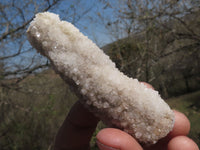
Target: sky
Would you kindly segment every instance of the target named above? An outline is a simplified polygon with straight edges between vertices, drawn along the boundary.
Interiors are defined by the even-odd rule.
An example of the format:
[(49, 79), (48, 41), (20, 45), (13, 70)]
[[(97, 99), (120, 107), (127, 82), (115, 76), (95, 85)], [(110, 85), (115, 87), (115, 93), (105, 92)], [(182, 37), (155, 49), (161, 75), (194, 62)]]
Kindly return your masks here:
[[(72, 23), (82, 32), (91, 39), (99, 46), (102, 46), (111, 42), (111, 38), (108, 36), (108, 32), (106, 31), (104, 22), (101, 20), (99, 16), (111, 19), (114, 18), (114, 14), (112, 9), (111, 8), (106, 6), (106, 3), (100, 2), (105, 0), (61, 0), (57, 6), (50, 9), (49, 11), (58, 14), (62, 20), (64, 20), (68, 21)], [(35, 12), (40, 12), (40, 11), (44, 5), (44, 0), (34, 0), (34, 4), (38, 6), (29, 5), (24, 7), (23, 0), (0, 0), (0, 3), (9, 5), (13, 3), (14, 1), (15, 6), (19, 8), (24, 8), (27, 12), (24, 17), (27, 20), (33, 16)], [(6, 11), (7, 15), (5, 16), (10, 20), (12, 20), (18, 22), (22, 21), (24, 20), (20, 20), (22, 16), (14, 16), (13, 14), (15, 13), (16, 9), (15, 9), (8, 7)], [(0, 29), (0, 34), (4, 32), (5, 31), (4, 29)], [(114, 0), (109, 0), (111, 4), (115, 1)], [(49, 0), (52, 4), (53, 0)], [(12, 18), (15, 17), (15, 19)], [(73, 14), (75, 13), (76, 15)]]
[[(53, 9), (50, 11), (59, 14), (60, 18), (64, 20), (68, 21), (74, 24), (83, 34), (87, 36), (100, 47), (113, 41), (112, 40), (109, 35), (108, 37), (108, 33), (106, 30), (105, 25), (101, 19), (100, 20), (99, 15), (109, 18), (113, 18), (114, 14), (112, 9), (107, 7), (105, 10), (105, 4), (99, 2), (99, 0), (85, 0), (78, 3), (72, 0), (66, 1), (68, 0), (63, 0), (60, 5), (61, 7), (58, 9)], [(62, 13), (64, 9), (65, 10), (69, 8), (70, 6), (70, 11), (73, 11), (73, 6), (74, 8), (77, 16), (75, 18), (74, 15), (69, 12), (68, 16), (64, 13)], [(111, 0), (112, 3), (113, 0)]]
[[(72, 23), (85, 35), (100, 47), (101, 47), (109, 43), (113, 42), (113, 40), (108, 32), (105, 27), (106, 19), (111, 20), (115, 19), (112, 7), (107, 7), (105, 3), (100, 3), (104, 0), (61, 0), (56, 7), (51, 8), (49, 11), (58, 14), (62, 20), (65, 20)], [(1, 20), (1, 24), (6, 23), (8, 20), (11, 21), (13, 25), (7, 26), (1, 26), (0, 31), (0, 35), (8, 30), (12, 30), (21, 25), (27, 20), (33, 17), (35, 13), (37, 13), (44, 8), (46, 4), (46, 0), (35, 0), (31, 2), (31, 6), (26, 4), (30, 1), (22, 0), (0, 0), (0, 5), (9, 7), (5, 7), (5, 14), (0, 13)], [(46, 59), (41, 58), (41, 56), (35, 53), (37, 51), (30, 51), (16, 57), (11, 58), (4, 60), (4, 63), (7, 68), (12, 68), (12, 70), (18, 69), (19, 66), (24, 66), (24, 68), (31, 65), (32, 58), (34, 58), (34, 62), (33, 65), (41, 63), (46, 62)], [(23, 52), (32, 47), (31, 46), (27, 39), (25, 31), (23, 31), (22, 35), (18, 38), (13, 40), (8, 38), (8, 39), (1, 41), (0, 46), (0, 56), (8, 56), (16, 53), (21, 43), (22, 43)], [(24, 12), (24, 16), (16, 15), (16, 12), (19, 7)], [(115, 3), (115, 0), (110, 0), (110, 2)], [(49, 0), (51, 4), (54, 0)], [(104, 19), (99, 19), (102, 17)]]

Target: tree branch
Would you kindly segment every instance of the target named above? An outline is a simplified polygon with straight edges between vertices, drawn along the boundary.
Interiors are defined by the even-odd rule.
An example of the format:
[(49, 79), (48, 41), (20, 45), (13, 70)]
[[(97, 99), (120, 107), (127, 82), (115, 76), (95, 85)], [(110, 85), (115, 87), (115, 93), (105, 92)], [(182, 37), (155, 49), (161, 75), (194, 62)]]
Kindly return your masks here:
[[(23, 29), (33, 20), (34, 16), (26, 22), (22, 24), (22, 25), (17, 27), (17, 28), (7, 31), (9, 32), (4, 32), (0, 38), (0, 42), (1, 41), (7, 38), (7, 36), (8, 36), (22, 29)], [(49, 5), (47, 5), (49, 6), (41, 11), (42, 12), (47, 11), (53, 6), (59, 2), (57, 1), (59, 1), (61, 0), (58, 0), (54, 1), (53, 2), (53, 3)]]

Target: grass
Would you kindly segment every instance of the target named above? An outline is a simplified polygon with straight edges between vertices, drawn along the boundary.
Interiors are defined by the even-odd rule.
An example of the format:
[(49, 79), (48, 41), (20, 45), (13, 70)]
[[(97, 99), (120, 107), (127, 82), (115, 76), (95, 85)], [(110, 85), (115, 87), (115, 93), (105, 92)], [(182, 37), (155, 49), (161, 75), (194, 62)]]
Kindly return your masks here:
[(29, 77), (15, 87), (8, 88), (0, 87), (0, 150), (21, 150), (25, 149), (32, 150), (44, 150), (51, 149), (54, 141), (55, 136), (59, 127), (60, 127), (71, 107), (77, 99), (77, 98), (74, 94), (70, 92), (69, 88), (58, 75), (51, 71), (48, 71)]

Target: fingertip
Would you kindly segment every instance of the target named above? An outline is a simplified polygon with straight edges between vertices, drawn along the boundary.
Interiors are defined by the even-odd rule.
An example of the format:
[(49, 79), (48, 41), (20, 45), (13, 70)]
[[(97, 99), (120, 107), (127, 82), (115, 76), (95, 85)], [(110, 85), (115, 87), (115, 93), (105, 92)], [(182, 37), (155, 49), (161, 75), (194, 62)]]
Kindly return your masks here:
[(194, 141), (189, 138), (185, 136), (178, 136), (174, 138), (169, 141), (168, 146), (168, 150), (199, 150), (199, 149), (197, 145)]
[(131, 150), (135, 149), (136, 150), (142, 150), (142, 148), (138, 142), (131, 136), (125, 132), (118, 129), (112, 128), (104, 128), (106, 129), (102, 129), (96, 136), (98, 141), (97, 143), (100, 149), (103, 150), (113, 150), (117, 149), (124, 150)]
[(186, 116), (182, 113), (175, 110), (174, 111), (175, 117), (175, 121), (173, 129), (169, 134), (170, 137), (173, 137), (183, 135), (188, 135), (188, 134), (190, 130), (190, 122)]
[(145, 82), (139, 82), (143, 84), (148, 88), (153, 89), (155, 88), (150, 84)]

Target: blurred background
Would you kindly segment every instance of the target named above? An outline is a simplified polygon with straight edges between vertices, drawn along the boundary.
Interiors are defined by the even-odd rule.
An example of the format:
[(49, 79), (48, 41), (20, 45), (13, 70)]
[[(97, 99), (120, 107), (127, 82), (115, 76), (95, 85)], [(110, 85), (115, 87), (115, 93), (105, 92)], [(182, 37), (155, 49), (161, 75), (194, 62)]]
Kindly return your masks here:
[[(54, 139), (58, 129), (64, 120), (70, 108), (77, 99), (77, 98), (69, 89), (68, 85), (64, 83), (58, 75), (54, 73), (48, 60), (36, 52), (27, 41), (26, 30), (33, 19), (35, 14), (39, 12), (49, 11), (59, 14), (60, 18), (70, 22), (74, 25), (100, 47), (116, 64), (118, 68), (128, 76), (150, 83), (159, 91), (161, 95), (171, 107), (184, 113), (191, 120), (191, 131), (189, 136), (200, 145), (200, 0), (86, 0), (1, 0), (0, 3), (0, 150), (51, 150), (53, 145)], [(95, 142), (95, 135), (104, 125), (100, 123), (92, 139), (91, 144), (91, 149), (97, 149)]]

